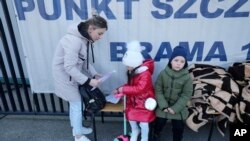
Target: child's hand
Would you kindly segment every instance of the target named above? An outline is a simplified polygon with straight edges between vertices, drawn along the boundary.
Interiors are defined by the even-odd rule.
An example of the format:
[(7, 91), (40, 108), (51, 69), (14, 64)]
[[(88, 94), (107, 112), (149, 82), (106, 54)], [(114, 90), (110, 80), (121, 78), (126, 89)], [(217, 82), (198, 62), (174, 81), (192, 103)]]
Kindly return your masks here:
[(117, 93), (113, 96), (115, 96), (115, 98), (119, 98), (125, 95), (122, 93)]
[(173, 109), (168, 107), (169, 108), (165, 108), (163, 111), (171, 114), (175, 114), (174, 110)]
[(123, 87), (119, 87), (118, 89), (118, 93), (123, 93)]
[(175, 114), (175, 111), (171, 108), (167, 108), (169, 113), (171, 114)]
[(169, 112), (168, 109), (169, 108), (164, 108), (163, 112), (164, 111), (165, 112)]
[(118, 90), (116, 89), (112, 91), (112, 94), (117, 94), (118, 92)]

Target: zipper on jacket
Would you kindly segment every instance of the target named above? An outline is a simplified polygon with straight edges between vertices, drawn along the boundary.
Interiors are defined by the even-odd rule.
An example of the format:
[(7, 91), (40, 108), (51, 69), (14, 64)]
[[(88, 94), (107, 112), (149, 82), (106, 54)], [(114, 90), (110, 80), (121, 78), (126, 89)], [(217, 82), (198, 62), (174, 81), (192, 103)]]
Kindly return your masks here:
[(171, 87), (169, 88), (171, 88), (170, 92), (170, 96), (168, 102), (168, 103), (169, 107), (170, 106), (172, 105), (169, 105), (170, 103), (170, 102), (172, 95), (173, 86), (174, 82), (174, 78), (170, 78), (172, 79), (171, 82)]

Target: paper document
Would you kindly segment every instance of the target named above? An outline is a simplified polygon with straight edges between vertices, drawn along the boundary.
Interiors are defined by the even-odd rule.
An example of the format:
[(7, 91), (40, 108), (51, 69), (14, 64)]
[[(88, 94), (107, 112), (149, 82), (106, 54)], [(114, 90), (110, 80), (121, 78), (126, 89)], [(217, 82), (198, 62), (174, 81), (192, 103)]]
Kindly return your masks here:
[(122, 97), (117, 98), (113, 95), (115, 94), (111, 94), (107, 96), (106, 97), (107, 102), (108, 102), (112, 103), (117, 104), (121, 98)]
[[(102, 83), (108, 79), (110, 76), (111, 78), (111, 75), (117, 71), (114, 70), (112, 71), (107, 73), (99, 79), (100, 81), (100, 83)], [(91, 91), (95, 89), (97, 87), (93, 87), (91, 90)]]

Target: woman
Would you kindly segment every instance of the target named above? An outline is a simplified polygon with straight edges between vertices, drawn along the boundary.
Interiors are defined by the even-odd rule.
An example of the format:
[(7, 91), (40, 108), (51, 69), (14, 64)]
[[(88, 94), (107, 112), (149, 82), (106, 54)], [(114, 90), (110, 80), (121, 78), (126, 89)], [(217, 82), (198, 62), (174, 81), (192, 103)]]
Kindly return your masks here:
[[(89, 62), (89, 49), (91, 49), (93, 58), (93, 43), (101, 38), (108, 28), (107, 25), (107, 21), (103, 18), (95, 15), (86, 21), (75, 24), (69, 27), (67, 33), (59, 42), (54, 54), (53, 63), (52, 67), (55, 86), (55, 94), (59, 97), (69, 102), (70, 114), (69, 112), (70, 121), (72, 128), (74, 138), (75, 136), (75, 141), (86, 141), (90, 140), (83, 134), (89, 134), (93, 131), (91, 128), (87, 128), (82, 126), (82, 107), (81, 98), (78, 87), (81, 85), (88, 84), (95, 87), (100, 83), (97, 78), (100, 76)], [(89, 77), (83, 73), (83, 71), (87, 72), (91, 75)]]

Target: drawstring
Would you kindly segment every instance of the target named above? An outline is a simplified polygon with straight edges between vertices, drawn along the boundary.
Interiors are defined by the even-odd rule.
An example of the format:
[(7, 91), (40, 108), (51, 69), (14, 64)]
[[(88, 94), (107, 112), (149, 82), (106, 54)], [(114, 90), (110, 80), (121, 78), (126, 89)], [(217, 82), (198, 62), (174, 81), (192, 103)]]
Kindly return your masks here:
[(93, 64), (95, 62), (94, 57), (93, 44), (91, 44), (91, 48), (92, 54)]
[(88, 70), (89, 62), (89, 41), (87, 41), (87, 68)]
[[(87, 70), (89, 66), (89, 43), (91, 42), (87, 41)], [(93, 44), (92, 43), (90, 44), (91, 48), (92, 56), (93, 62), (94, 64), (94, 57)]]

